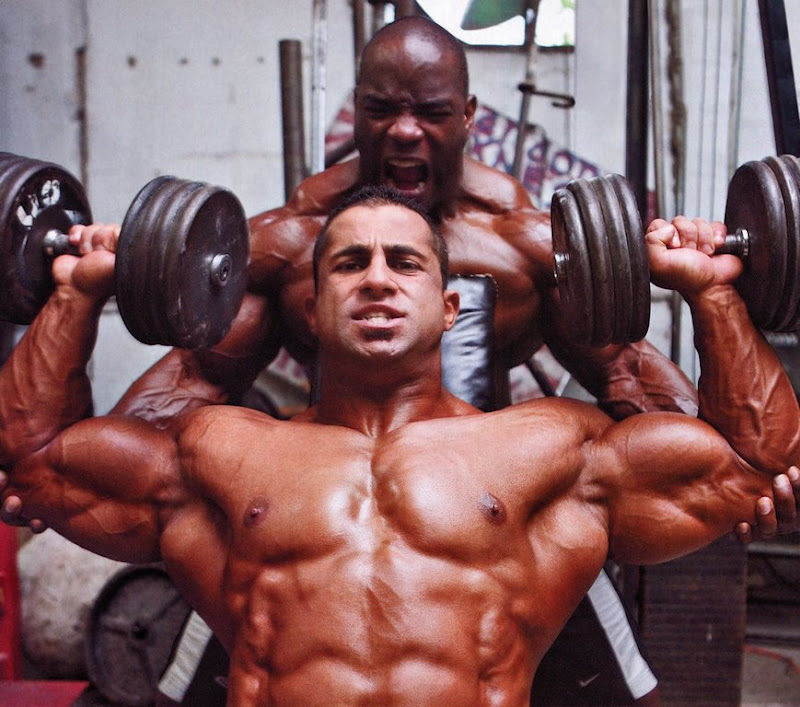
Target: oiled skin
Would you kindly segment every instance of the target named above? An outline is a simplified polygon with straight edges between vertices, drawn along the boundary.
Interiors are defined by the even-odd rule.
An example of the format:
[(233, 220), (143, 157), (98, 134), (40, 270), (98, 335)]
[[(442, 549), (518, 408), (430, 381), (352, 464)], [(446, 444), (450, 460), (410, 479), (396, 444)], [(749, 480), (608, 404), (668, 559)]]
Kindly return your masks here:
[(701, 420), (670, 413), (639, 414), (617, 424), (593, 406), (550, 398), (484, 415), (441, 389), (438, 338), (456, 317), (455, 299), (443, 286), (424, 228), (379, 209), (355, 208), (340, 216), (323, 264), (324, 282), (308, 314), (311, 328), (323, 344), (321, 402), (294, 421), (278, 421), (257, 411), (209, 405), (178, 418), (165, 429), (120, 415), (54, 424), (57, 411), (67, 411), (75, 389), (89, 384), (86, 371), (102, 303), (111, 290), (114, 254), (102, 252), (56, 260), (57, 289), (0, 372), (0, 462), (11, 480), (3, 495), (14, 493), (58, 532), (92, 550), (128, 562), (163, 560), (173, 580), (231, 652), (230, 705), (350, 704), (525, 705), (537, 663), (610, 554), (622, 562), (657, 562), (688, 552), (727, 532), (736, 520), (752, 517), (756, 498), (770, 491), (772, 476), (798, 460), (800, 412), (790, 383), (772, 350), (750, 324), (744, 305), (730, 284), (741, 266), (735, 258), (667, 249), (669, 226), (651, 234), (651, 270), (661, 283), (680, 288), (692, 308), (701, 363)]

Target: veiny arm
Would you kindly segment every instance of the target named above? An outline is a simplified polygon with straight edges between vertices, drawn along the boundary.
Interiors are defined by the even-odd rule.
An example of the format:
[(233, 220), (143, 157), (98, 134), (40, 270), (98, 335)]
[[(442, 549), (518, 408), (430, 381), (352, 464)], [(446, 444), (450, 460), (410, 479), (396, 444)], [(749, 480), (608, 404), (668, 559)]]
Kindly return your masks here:
[(86, 368), (94, 344), (100, 311), (112, 288), (114, 257), (109, 251), (94, 251), (80, 260), (67, 255), (56, 260), (53, 271), (57, 287), (0, 372), (0, 462), (11, 483), (2, 496), (13, 494), (21, 498), (29, 514), (41, 518), (69, 538), (93, 550), (127, 562), (159, 559), (160, 510), (178, 501), (180, 488), (174, 440), (167, 434), (136, 420), (98, 418), (74, 423), (81, 413), (71, 408), (76, 395), (92, 399)]
[(267, 298), (248, 293), (230, 332), (219, 344), (207, 351), (192, 351), (174, 348), (137, 379), (113, 408), (110, 413), (141, 418), (164, 429), (177, 416), (206, 405), (234, 402), (248, 389), (260, 371), (275, 355), (277, 346), (271, 335), (273, 319)]
[(627, 561), (653, 561), (673, 552), (689, 552), (693, 538), (703, 544), (726, 531), (741, 517), (754, 519), (756, 497), (770, 493), (773, 476), (783, 473), (800, 458), (800, 408), (790, 382), (778, 357), (751, 323), (744, 303), (731, 284), (741, 271), (741, 261), (731, 256), (710, 257), (692, 248), (678, 248), (675, 227), (658, 220), (647, 233), (650, 267), (654, 283), (680, 290), (692, 312), (702, 373), (699, 385), (701, 416), (706, 413), (715, 430), (699, 420), (662, 418), (651, 415), (631, 418), (609, 433), (623, 469), (616, 500), (612, 504), (612, 548)]
[(598, 406), (613, 418), (619, 420), (637, 413), (656, 411), (674, 411), (695, 416), (698, 409), (697, 391), (685, 374), (671, 361), (646, 340), (624, 345), (613, 344), (602, 348), (592, 348), (575, 344), (563, 331), (563, 319), (558, 319), (562, 324), (547, 327), (548, 334), (546, 340), (549, 347), (559, 361), (587, 391), (597, 398)]

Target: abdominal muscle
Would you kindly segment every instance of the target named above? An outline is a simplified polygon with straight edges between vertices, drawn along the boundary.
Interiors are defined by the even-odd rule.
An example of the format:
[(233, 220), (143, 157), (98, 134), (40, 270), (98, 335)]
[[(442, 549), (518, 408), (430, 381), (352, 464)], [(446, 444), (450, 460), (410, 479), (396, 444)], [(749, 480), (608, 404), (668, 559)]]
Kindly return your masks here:
[(233, 662), (244, 670), (231, 672), (230, 704), (321, 705), (527, 705), (533, 670), (532, 647), (524, 637), (521, 617), (514, 617), (511, 608), (526, 602), (510, 601), (512, 592), (490, 572), (422, 554), (397, 541), (374, 552), (344, 551), (331, 556), (262, 571), (251, 587)]

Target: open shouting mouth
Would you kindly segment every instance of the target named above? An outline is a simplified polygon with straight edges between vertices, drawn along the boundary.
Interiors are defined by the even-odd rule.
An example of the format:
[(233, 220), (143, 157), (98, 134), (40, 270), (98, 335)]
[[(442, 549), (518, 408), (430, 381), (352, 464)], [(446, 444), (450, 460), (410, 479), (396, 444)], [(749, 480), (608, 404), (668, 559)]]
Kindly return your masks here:
[(389, 160), (386, 164), (386, 173), (389, 185), (401, 191), (414, 193), (422, 190), (428, 178), (428, 165), (419, 160)]

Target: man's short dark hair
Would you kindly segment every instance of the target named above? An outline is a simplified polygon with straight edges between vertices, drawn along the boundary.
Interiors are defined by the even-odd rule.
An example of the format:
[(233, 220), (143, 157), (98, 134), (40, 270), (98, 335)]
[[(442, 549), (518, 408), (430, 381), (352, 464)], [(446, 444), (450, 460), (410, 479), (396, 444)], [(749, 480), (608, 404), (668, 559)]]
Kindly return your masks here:
[(408, 209), (419, 215), (427, 224), (431, 233), (431, 245), (440, 264), (440, 269), (444, 289), (446, 287), (449, 275), (449, 257), (446, 243), (438, 226), (427, 211), (414, 200), (394, 188), (384, 185), (366, 185), (346, 196), (329, 214), (321, 231), (315, 241), (313, 253), (313, 275), (315, 291), (318, 285), (319, 262), (328, 244), (328, 233), (331, 222), (344, 211), (357, 206), (373, 207), (395, 205)]

